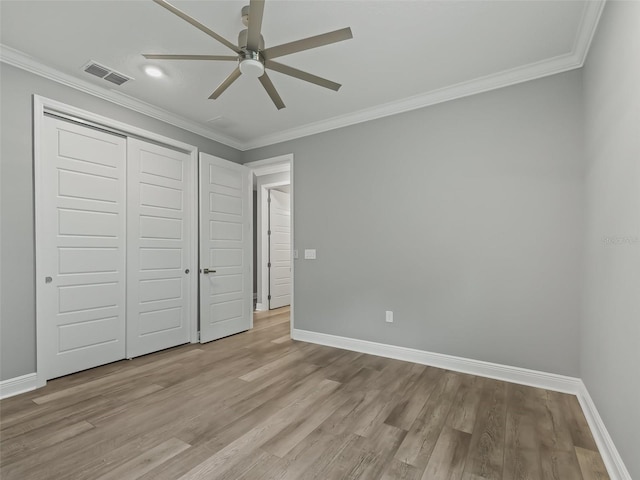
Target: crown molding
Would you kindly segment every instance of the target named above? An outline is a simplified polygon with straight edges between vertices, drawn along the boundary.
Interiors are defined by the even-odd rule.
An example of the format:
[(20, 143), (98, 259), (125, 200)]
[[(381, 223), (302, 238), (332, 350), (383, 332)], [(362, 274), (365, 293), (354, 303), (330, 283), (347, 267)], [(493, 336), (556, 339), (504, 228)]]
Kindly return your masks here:
[(54, 69), (17, 50), (0, 44), (0, 61), (138, 112), (242, 151), (263, 147), (352, 125), (402, 113), (449, 101), (474, 95), (579, 68), (583, 66), (606, 0), (590, 0), (586, 2), (572, 51), (567, 54), (486, 76), (410, 97), (298, 127), (273, 134), (262, 136), (246, 142), (224, 135), (193, 121), (124, 94), (98, 86)]
[(403, 99), (299, 127), (274, 134), (260, 137), (244, 143), (242, 150), (249, 150), (324, 132), (397, 114), (489, 91), (564, 72), (582, 67), (586, 58), (591, 41), (593, 37), (606, 0), (588, 0), (585, 6), (572, 50), (570, 53), (475, 79)]
[(572, 51), (580, 60), (580, 68), (584, 65), (592, 41), (596, 31), (597, 26), (606, 2), (606, 0), (593, 0), (588, 2), (584, 11)]
[(34, 58), (16, 49), (0, 44), (0, 62), (22, 69), (61, 84), (113, 103), (164, 122), (234, 148), (241, 150), (243, 144), (232, 138), (215, 132), (197, 123), (125, 94), (99, 86), (60, 71), (42, 63)]
[(580, 62), (573, 54), (569, 54), (522, 67), (516, 68), (414, 96), (324, 120), (274, 134), (263, 136), (243, 144), (243, 150), (254, 149), (320, 133), (390, 116), (489, 91), (560, 73), (581, 67)]

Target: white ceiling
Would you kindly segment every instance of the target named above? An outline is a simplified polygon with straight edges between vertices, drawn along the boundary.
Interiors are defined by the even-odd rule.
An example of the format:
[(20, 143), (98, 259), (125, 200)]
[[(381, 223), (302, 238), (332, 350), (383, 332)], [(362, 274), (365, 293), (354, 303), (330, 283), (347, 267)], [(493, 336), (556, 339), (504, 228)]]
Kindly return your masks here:
[[(146, 61), (140, 53), (216, 54), (233, 55), (230, 50), (150, 0), (108, 1), (5, 1), (0, 1), (2, 60), (60, 80), (228, 144), (243, 149), (266, 144), (390, 114), (581, 66), (602, 7), (602, 1), (561, 0), (383, 1), (338, 1), (266, 0), (262, 31), (267, 47), (350, 26), (354, 39), (279, 58), (280, 62), (344, 84), (338, 93), (274, 72), (269, 73), (287, 108), (277, 111), (258, 80), (240, 77), (218, 100), (208, 100), (208, 96), (236, 65), (230, 62), (178, 61)], [(249, 0), (169, 1), (235, 44), (241, 28), (240, 10)], [(80, 70), (91, 59), (136, 79), (119, 88)], [(167, 75), (156, 80), (142, 73), (144, 65), (157, 64)]]

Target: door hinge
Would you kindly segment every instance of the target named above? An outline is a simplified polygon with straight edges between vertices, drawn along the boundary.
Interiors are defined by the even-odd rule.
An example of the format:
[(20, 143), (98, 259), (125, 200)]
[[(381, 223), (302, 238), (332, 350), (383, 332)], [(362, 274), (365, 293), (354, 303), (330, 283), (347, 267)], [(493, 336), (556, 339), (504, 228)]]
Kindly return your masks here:
[(271, 230), (268, 230), (267, 234), (270, 236), (271, 234)]
[(271, 300), (271, 295), (268, 295), (268, 300)]
[(269, 267), (267, 268), (271, 268), (271, 262), (269, 262), (267, 266)]

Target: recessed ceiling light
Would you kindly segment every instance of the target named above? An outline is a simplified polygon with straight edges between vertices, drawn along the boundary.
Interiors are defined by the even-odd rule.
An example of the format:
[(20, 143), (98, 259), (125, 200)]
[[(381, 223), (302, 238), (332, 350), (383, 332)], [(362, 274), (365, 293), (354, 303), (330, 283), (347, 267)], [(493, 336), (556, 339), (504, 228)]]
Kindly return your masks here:
[(163, 76), (163, 72), (158, 68), (154, 66), (148, 66), (144, 68), (145, 73), (150, 76), (156, 78), (161, 77)]

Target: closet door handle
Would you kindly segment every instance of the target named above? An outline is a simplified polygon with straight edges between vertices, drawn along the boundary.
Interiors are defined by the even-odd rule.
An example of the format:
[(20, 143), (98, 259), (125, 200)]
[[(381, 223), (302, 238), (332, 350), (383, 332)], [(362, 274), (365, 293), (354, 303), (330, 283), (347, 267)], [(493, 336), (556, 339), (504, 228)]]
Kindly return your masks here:
[(216, 273), (216, 270), (211, 269), (207, 268), (204, 268), (203, 271), (204, 274), (215, 273)]

